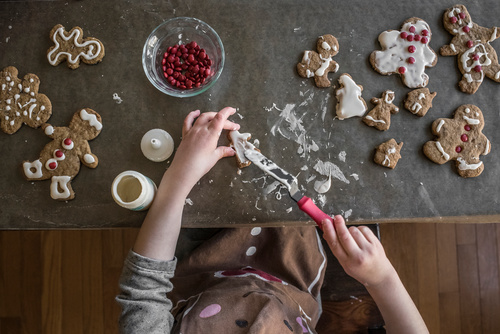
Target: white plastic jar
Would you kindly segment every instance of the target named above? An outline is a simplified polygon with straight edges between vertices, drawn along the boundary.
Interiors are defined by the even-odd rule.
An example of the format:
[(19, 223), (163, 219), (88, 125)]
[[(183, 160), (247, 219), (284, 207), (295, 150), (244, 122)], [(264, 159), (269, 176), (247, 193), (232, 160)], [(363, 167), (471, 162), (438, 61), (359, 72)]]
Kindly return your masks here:
[(115, 178), (112, 184), (112, 191), (111, 189), (112, 196), (116, 203), (121, 206), (130, 210), (139, 211), (147, 210), (150, 206), (155, 196), (157, 188), (155, 184), (152, 180), (140, 173), (135, 171), (124, 171)]

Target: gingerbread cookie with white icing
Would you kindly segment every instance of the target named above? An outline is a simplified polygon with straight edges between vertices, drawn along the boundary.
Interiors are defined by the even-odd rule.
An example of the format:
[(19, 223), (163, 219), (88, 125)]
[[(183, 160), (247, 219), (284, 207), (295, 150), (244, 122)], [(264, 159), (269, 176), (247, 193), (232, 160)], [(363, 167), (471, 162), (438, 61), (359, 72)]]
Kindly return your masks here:
[(381, 98), (372, 98), (370, 102), (376, 106), (363, 118), (364, 123), (381, 131), (385, 131), (390, 128), (391, 120), (391, 114), (395, 114), (399, 112), (399, 108), (393, 104), (395, 98), (395, 94), (392, 90), (388, 90), (383, 93)]
[(362, 97), (363, 86), (356, 84), (350, 75), (345, 73), (340, 76), (339, 80), (340, 88), (336, 91), (337, 101), (336, 110), (337, 118), (340, 120), (357, 116), (357, 117), (361, 117), (365, 114), (367, 110), (367, 106), (365, 101)]
[(374, 158), (374, 162), (380, 165), (391, 169), (395, 168), (401, 156), (400, 152), (404, 142), (398, 144), (395, 139), (390, 139), (390, 140), (381, 144), (376, 148), (376, 152)]
[(436, 92), (430, 93), (429, 88), (421, 88), (409, 92), (405, 100), (404, 104), (405, 108), (415, 115), (421, 117), (425, 116), (430, 108), (432, 107), (432, 101), (437, 94)]
[(461, 106), (456, 110), (453, 119), (445, 118), (440, 118), (434, 121), (432, 125), (432, 133), (438, 137), (435, 141), (429, 141), (424, 144), (423, 152), (429, 159), (438, 164), (443, 164), (451, 160), (455, 160), (458, 174), (464, 178), (479, 176), (484, 169), (484, 163), (479, 159), (480, 155), (487, 155), (491, 150), (491, 144), (487, 137), (481, 132), (484, 127), (484, 119), (483, 114), (477, 106), (468, 104)]
[(80, 110), (74, 114), (68, 127), (55, 127), (49, 124), (44, 124), (42, 127), (46, 135), (53, 140), (44, 146), (40, 154), (40, 158), (32, 162), (26, 161), (22, 163), (25, 178), (30, 181), (51, 179), (50, 193), (52, 198), (58, 200), (70, 200), (74, 198), (75, 194), (71, 186), (71, 182), (79, 172), (81, 163), (90, 168), (96, 168), (98, 164), (98, 158), (91, 151), (88, 141), (93, 139), (98, 136), (102, 129), (102, 120), (100, 115), (92, 109), (87, 108)]
[(432, 67), (436, 65), (438, 59), (437, 55), (429, 45), (432, 36), (430, 28), (426, 22), (419, 18), (414, 17), (405, 21), (402, 26), (401, 30), (390, 30), (382, 32), (378, 37), (382, 50), (371, 52), (370, 61), (374, 69), (382, 75), (389, 75), (395, 73), (401, 76), (405, 85), (410, 88), (418, 88), (427, 86), (429, 78), (425, 71), (426, 67)]
[(500, 67), (496, 51), (489, 43), (500, 37), (500, 31), (499, 27), (487, 28), (478, 25), (471, 20), (471, 16), (464, 5), (456, 5), (446, 10), (443, 17), (444, 26), (447, 31), (454, 36), (450, 44), (441, 47), (440, 52), (442, 56), (457, 56), (459, 69), (462, 74), (462, 78), (458, 85), (463, 92), (471, 94), (475, 93), (481, 84), (485, 76), (497, 82), (500, 82)]
[(93, 37), (83, 38), (83, 31), (79, 26), (72, 28), (68, 33), (63, 26), (59, 24), (52, 28), (50, 35), (50, 39), (56, 44), (48, 49), (47, 54), (47, 59), (51, 65), (56, 66), (66, 59), (69, 68), (74, 69), (78, 68), (81, 60), (82, 61), (87, 64), (96, 64), (102, 61), (105, 54), (104, 46), (101, 41)]
[(18, 131), (23, 123), (33, 128), (37, 128), (47, 121), (50, 117), (52, 113), (52, 106), (50, 100), (46, 95), (38, 93), (40, 83), (40, 79), (34, 74), (26, 74), (22, 80), (18, 76), (18, 70), (14, 67), (10, 66), (3, 69), (0, 73), (0, 83), (1, 87), (0, 94), (0, 127), (2, 131), (8, 134), (12, 134)]
[(339, 67), (338, 63), (331, 58), (339, 52), (339, 45), (337, 40), (333, 35), (327, 34), (318, 38), (316, 47), (317, 51), (304, 51), (303, 57), (301, 62), (297, 64), (297, 71), (300, 76), (304, 78), (314, 78), (316, 86), (321, 88), (330, 87), (331, 83), (328, 77), (328, 72), (337, 72)]
[(251, 149), (259, 151), (253, 144), (248, 141), (252, 138), (250, 133), (241, 133), (238, 131), (234, 130), (228, 132), (228, 138), (230, 142), (229, 146), (233, 148), (236, 153), (235, 155), (237, 163), (238, 168), (243, 168), (249, 166), (252, 162), (248, 159), (247, 159), (244, 153), (247, 150)]

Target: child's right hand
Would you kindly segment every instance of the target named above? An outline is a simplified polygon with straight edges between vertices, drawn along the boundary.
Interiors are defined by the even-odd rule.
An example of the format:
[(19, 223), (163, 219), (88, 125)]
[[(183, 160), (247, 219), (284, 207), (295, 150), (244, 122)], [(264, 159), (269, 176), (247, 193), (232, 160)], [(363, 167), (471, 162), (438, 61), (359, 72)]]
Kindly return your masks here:
[(333, 253), (348, 275), (354, 278), (366, 286), (376, 286), (397, 275), (396, 271), (386, 256), (385, 252), (382, 245), (379, 240), (368, 227), (364, 226), (358, 227), (351, 227), (348, 229), (342, 216), (338, 215), (334, 217), (333, 225), (328, 219), (323, 222), (323, 236)]

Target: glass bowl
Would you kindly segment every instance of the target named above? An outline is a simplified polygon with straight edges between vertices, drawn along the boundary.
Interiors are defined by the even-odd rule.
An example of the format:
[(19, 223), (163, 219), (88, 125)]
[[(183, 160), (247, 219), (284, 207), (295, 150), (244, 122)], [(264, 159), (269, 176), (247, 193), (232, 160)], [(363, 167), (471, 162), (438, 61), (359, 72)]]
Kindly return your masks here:
[[(146, 41), (144, 46), (142, 58), (143, 67), (146, 75), (151, 83), (160, 91), (171, 96), (178, 97), (189, 97), (197, 95), (209, 89), (217, 80), (222, 72), (225, 59), (224, 48), (221, 40), (217, 33), (210, 26), (204, 22), (195, 18), (187, 17), (178, 17), (167, 20), (154, 29)], [(188, 89), (182, 89), (171, 85), (165, 76), (162, 62), (169, 47), (180, 45), (186, 45), (194, 41), (199, 47), (205, 50), (206, 54), (212, 62), (210, 73), (199, 87), (195, 87)]]

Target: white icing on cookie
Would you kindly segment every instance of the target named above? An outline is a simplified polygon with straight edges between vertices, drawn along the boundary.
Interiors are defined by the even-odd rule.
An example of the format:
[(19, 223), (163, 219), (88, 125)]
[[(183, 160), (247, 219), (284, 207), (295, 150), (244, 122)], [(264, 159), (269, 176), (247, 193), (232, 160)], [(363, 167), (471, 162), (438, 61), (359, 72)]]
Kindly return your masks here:
[(241, 133), (235, 130), (236, 131), (229, 131), (229, 135), (231, 139), (231, 147), (235, 150), (237, 159), (242, 164), (247, 164), (251, 161), (247, 159), (244, 153), (247, 150), (254, 150), (256, 149), (254, 145), (247, 140), (251, 137), (251, 133)]
[(95, 163), (95, 157), (90, 154), (85, 154), (84, 156), (84, 160), (87, 164), (91, 164)]
[(68, 185), (69, 181), (70, 183), (71, 177), (69, 176), (54, 176), (51, 178), (52, 182), (50, 188), (51, 197), (54, 199), (66, 199), (70, 197), (71, 195)]
[(435, 144), (437, 148), (445, 159), (446, 160), (448, 161), (450, 158), (449, 154), (446, 153), (443, 148), (440, 142), (438, 141), (436, 141)]
[(356, 116), (361, 117), (365, 114), (367, 108), (364, 102), (361, 97), (362, 90), (353, 80), (349, 75), (343, 74), (339, 80), (340, 83), (343, 87), (337, 90), (336, 94), (339, 101), (336, 112), (337, 116), (340, 120)]
[[(39, 159), (32, 162), (24, 162), (23, 164), (23, 168), (25, 176), (29, 179), (37, 179), (41, 178), (43, 174), (42, 171), (42, 166), (43, 166), (40, 160)], [(32, 170), (33, 169), (36, 171), (32, 172)]]
[[(94, 40), (90, 40), (83, 43), (79, 43), (78, 39), (80, 35), (80, 30), (74, 29), (70, 35), (67, 38), (64, 33), (64, 27), (59, 27), (61, 28), (57, 29), (53, 36), (53, 41), (55, 44), (55, 48), (48, 53), (47, 57), (50, 64), (55, 66), (58, 59), (61, 55), (66, 55), (69, 63), (74, 64), (78, 61), (80, 56), (87, 60), (91, 60), (97, 58), (101, 52), (101, 45), (98, 41)], [(60, 44), (57, 39), (57, 35), (65, 41), (68, 41), (72, 39), (72, 43), (78, 48), (83, 48), (89, 46), (88, 51), (86, 52), (82, 51), (73, 59), (71, 53), (60, 51)], [(56, 53), (54, 57), (54, 53)]]
[(459, 164), (458, 168), (461, 170), (475, 170), (479, 168), (482, 164), (482, 161), (478, 162), (480, 163), (473, 164), (469, 164), (462, 158), (461, 157), (457, 158), (457, 160), (459, 163)]
[(80, 113), (80, 116), (82, 120), (88, 121), (90, 125), (97, 129), (99, 132), (102, 128), (102, 123), (99, 122), (95, 114), (90, 114), (84, 109), (82, 109)]

